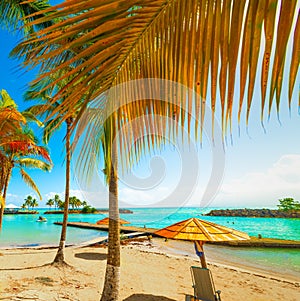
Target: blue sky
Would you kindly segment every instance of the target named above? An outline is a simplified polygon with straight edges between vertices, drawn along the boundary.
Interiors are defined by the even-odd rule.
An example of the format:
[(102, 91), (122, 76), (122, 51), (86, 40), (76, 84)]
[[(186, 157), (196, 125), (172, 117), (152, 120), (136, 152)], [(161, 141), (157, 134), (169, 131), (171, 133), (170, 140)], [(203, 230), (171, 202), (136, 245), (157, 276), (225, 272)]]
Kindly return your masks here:
[[(214, 150), (209, 141), (210, 137), (204, 139), (202, 148), (199, 142), (195, 142), (197, 153), (197, 164), (186, 160), (190, 157), (191, 148), (185, 145), (184, 147), (166, 146), (164, 150), (158, 153), (154, 160), (152, 177), (157, 177), (157, 183), (145, 188), (139, 187), (139, 183), (147, 177), (151, 178), (150, 156), (143, 158), (141, 163), (133, 168), (133, 172), (139, 179), (131, 183), (128, 175), (121, 176), (120, 194), (121, 206), (132, 207), (139, 205), (152, 206), (158, 206), (160, 200), (176, 191), (177, 202), (168, 202), (169, 205), (181, 206), (186, 205), (224, 207), (275, 207), (278, 199), (290, 196), (300, 200), (300, 141), (299, 137), (300, 119), (298, 112), (298, 104), (300, 77), (298, 72), (293, 98), (292, 109), (290, 116), (287, 107), (287, 86), (285, 77), (280, 112), (280, 125), (274, 108), (269, 122), (265, 120), (266, 134), (260, 123), (260, 96), (259, 79), (256, 86), (248, 131), (247, 133), (243, 119), (241, 129), (241, 133), (239, 137), (236, 118), (233, 119), (233, 144), (228, 143), (225, 149), (225, 167), (221, 185), (216, 191), (215, 198), (204, 204), (201, 200), (209, 179), (213, 161), (212, 154)], [(8, 58), (8, 53), (18, 41), (18, 36), (14, 36), (6, 31), (0, 29), (0, 38), (2, 42), (0, 53), (0, 89), (6, 89), (22, 110), (33, 103), (23, 103), (22, 95), (26, 89), (26, 85), (35, 75), (34, 71), (24, 73), (18, 70), (18, 62)], [(43, 207), (47, 199), (58, 193), (63, 197), (64, 185), (64, 150), (63, 146), (64, 128), (59, 132), (55, 133), (49, 144), (50, 154), (55, 165), (50, 174), (32, 170), (28, 172), (35, 179), (43, 196), (39, 206)], [(73, 177), (71, 185), (71, 194), (84, 198), (93, 205), (97, 207), (107, 207), (107, 195), (105, 186), (101, 175), (95, 174), (91, 187), (87, 189)], [(22, 204), (24, 198), (32, 192), (20, 179), (15, 171), (9, 186), (7, 203)], [(180, 182), (183, 169), (190, 170), (190, 176), (196, 171), (197, 178), (192, 187), (188, 185), (187, 180)], [(238, 90), (235, 94), (237, 102)], [(222, 169), (218, 172), (223, 173)]]

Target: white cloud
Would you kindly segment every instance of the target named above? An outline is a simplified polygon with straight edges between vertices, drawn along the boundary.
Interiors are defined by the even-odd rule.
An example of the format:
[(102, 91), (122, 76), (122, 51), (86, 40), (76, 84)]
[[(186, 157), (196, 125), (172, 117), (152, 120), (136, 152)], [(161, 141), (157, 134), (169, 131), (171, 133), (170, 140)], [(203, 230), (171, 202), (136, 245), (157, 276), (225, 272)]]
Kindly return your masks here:
[(129, 206), (154, 206), (160, 201), (167, 197), (170, 193), (170, 190), (166, 187), (158, 187), (155, 189), (147, 190), (143, 190), (133, 189), (125, 187), (125, 188), (120, 189), (119, 194), (120, 198), (120, 202), (125, 203)]
[(278, 198), (291, 197), (299, 199), (300, 195), (300, 155), (296, 154), (292, 154), (288, 155), (284, 155), (268, 169), (263, 171), (248, 173), (239, 179), (225, 180), (217, 197), (212, 205), (215, 206), (220, 206), (224, 207), (224, 205), (233, 206), (241, 206), (248, 205), (261, 207), (262, 206), (275, 206), (278, 202)]
[(13, 198), (11, 199), (15, 198), (15, 199), (19, 198), (19, 195), (16, 195), (11, 193), (7, 193), (7, 198)]
[(63, 199), (64, 197), (64, 192), (50, 192), (46, 194), (45, 195), (44, 200), (52, 199), (56, 196), (54, 195), (59, 195), (60, 199)]

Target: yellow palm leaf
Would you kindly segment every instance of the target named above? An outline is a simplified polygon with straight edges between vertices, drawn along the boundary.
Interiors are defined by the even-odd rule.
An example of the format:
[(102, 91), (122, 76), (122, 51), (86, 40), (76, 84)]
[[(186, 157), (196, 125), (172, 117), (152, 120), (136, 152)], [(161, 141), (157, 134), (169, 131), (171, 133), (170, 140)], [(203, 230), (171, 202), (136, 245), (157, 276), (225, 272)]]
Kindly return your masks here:
[[(189, 133), (194, 122), (197, 136), (198, 123), (203, 126), (209, 70), (211, 67), (212, 111), (215, 112), (216, 87), (217, 77), (219, 81), (218, 89), (220, 94), (222, 126), (226, 125), (231, 120), (236, 78), (236, 66), (241, 64), (241, 91), (238, 118), (240, 118), (244, 92), (248, 93), (247, 106), (247, 120), (249, 114), (258, 66), (263, 65), (261, 85), (262, 89), (262, 109), (264, 105), (268, 81), (269, 59), (271, 52), (275, 52), (272, 76), (270, 83), (270, 108), (276, 90), (278, 106), (281, 87), (281, 79), (284, 75), (283, 68), (287, 41), (289, 37), (294, 16), (297, 12), (296, 1), (290, 0), (277, 1), (273, 0), (264, 1), (204, 0), (150, 0), (134, 0), (78, 1), (72, 0), (59, 5), (50, 10), (42, 12), (43, 16), (32, 23), (44, 22), (53, 18), (62, 18), (63, 21), (38, 32), (22, 44), (29, 50), (26, 55), (19, 49), (15, 52), (25, 57), (25, 64), (42, 65), (40, 79), (64, 69), (69, 65), (73, 66), (72, 71), (62, 72), (60, 77), (50, 85), (54, 85), (71, 75), (72, 79), (58, 91), (52, 100), (64, 99), (52, 114), (71, 112), (83, 95), (89, 95), (81, 106), (82, 112), (91, 100), (110, 88), (131, 80), (143, 78), (160, 78), (181, 83), (198, 93), (195, 97), (190, 92), (186, 96), (180, 87), (174, 88), (171, 84), (168, 95), (173, 101), (164, 100), (160, 103), (155, 103), (149, 94), (150, 103), (142, 102), (133, 104), (126, 108), (128, 119), (147, 111), (145, 108), (152, 107), (153, 114), (162, 113), (178, 120), (177, 127), (187, 125)], [(140, 98), (144, 88), (138, 89), (123, 89), (122, 99)], [(265, 58), (259, 62), (259, 51), (263, 24), (265, 28), (266, 39)], [(276, 45), (272, 48), (275, 13), (280, 4), (280, 12)], [(293, 56), (296, 67), (291, 68), (290, 96), (294, 88), (292, 83), (296, 76), (299, 67), (297, 63), (297, 50)], [(248, 86), (245, 80), (249, 69)], [(193, 121), (187, 111), (196, 117)], [(238, 61), (240, 48), (242, 61)], [(178, 112), (174, 111), (176, 107), (181, 108)], [(119, 105), (124, 108), (125, 101)], [(166, 131), (167, 127), (159, 129)], [(220, 63), (218, 56), (220, 51)], [(295, 39), (298, 35), (296, 30)]]

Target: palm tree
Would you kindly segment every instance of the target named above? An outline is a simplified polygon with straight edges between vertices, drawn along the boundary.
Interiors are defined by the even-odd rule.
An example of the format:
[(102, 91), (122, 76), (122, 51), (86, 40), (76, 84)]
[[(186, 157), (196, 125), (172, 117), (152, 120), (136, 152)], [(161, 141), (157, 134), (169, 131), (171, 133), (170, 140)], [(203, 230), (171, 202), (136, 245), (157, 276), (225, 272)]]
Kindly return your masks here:
[(76, 209), (82, 205), (82, 202), (75, 196), (73, 196), (69, 198), (69, 203), (71, 206), (74, 211), (74, 208), (76, 208)]
[(81, 200), (76, 197), (76, 199), (74, 201), (74, 205), (76, 209), (77, 209), (82, 206), (82, 204)]
[(65, 202), (61, 200), (60, 199), (58, 203), (58, 207), (60, 210), (64, 210), (65, 206)]
[[(13, 169), (16, 168), (18, 169), (22, 178), (24, 182), (34, 190), (38, 195), (40, 199), (42, 198), (37, 186), (33, 180), (25, 170), (24, 168), (36, 168), (40, 169), (44, 171), (48, 171), (52, 168), (51, 161), (49, 155), (47, 151), (44, 147), (36, 145), (33, 141), (30, 143), (26, 142), (20, 150), (20, 148), (16, 149), (16, 148), (9, 145), (2, 147), (2, 153), (4, 153), (6, 157), (7, 163), (7, 168), (5, 174), (5, 181), (2, 194), (4, 204), (1, 208), (0, 219), (0, 230), (2, 225), (2, 218), (4, 210), (5, 200), (8, 187)], [(42, 157), (45, 161), (35, 157)]]
[[(65, 206), (61, 236), (57, 253), (57, 255), (54, 260), (55, 263), (64, 263), (64, 252), (66, 237), (66, 233), (68, 214), (69, 201), (70, 181), (70, 175), (71, 153), (71, 129), (75, 118), (71, 115), (65, 119), (66, 127), (65, 145), (66, 153), (66, 171), (65, 175), (66, 179), (65, 183), (65, 200), (64, 202)], [(27, 111), (37, 115), (39, 114), (44, 115), (46, 109), (48, 115), (54, 114), (56, 107), (60, 104), (56, 103), (54, 105), (50, 106), (46, 104), (37, 105), (30, 107)], [(45, 124), (43, 141), (47, 144), (56, 128), (57, 130), (56, 124), (50, 118)], [(26, 99), (31, 95), (32, 97), (32, 94), (27, 94)], [(60, 116), (63, 118), (63, 115)]]
[[(53, 77), (48, 77), (32, 85), (25, 95), (25, 100), (37, 100), (41, 103), (28, 108), (26, 111), (33, 115), (47, 118), (44, 129), (43, 142), (48, 143), (54, 131), (59, 129), (62, 122), (65, 122), (66, 126), (65, 146), (66, 154), (65, 191), (64, 210), (64, 214), (59, 246), (54, 262), (55, 263), (65, 263), (64, 258), (64, 251), (67, 232), (67, 226), (69, 205), (70, 181), (71, 149), (71, 130), (73, 126), (73, 123), (78, 113), (78, 109), (75, 108), (71, 113), (67, 112), (63, 114), (57, 114), (57, 108), (62, 100), (57, 101), (52, 104), (48, 104), (51, 102), (53, 91), (52, 89), (42, 91), (44, 86), (46, 86), (56, 81), (58, 74), (51, 76)], [(55, 84), (56, 89), (60, 89), (68, 85), (70, 78), (68, 77)], [(83, 96), (77, 101), (76, 107), (78, 108), (82, 102)], [(66, 73), (73, 68), (69, 66), (63, 73)]]
[[(183, 84), (196, 92), (199, 96), (177, 92), (173, 103), (149, 101), (138, 101), (126, 107), (126, 114), (119, 112), (107, 125), (104, 135), (109, 138), (102, 141), (108, 155), (105, 159), (110, 192), (110, 223), (107, 271), (102, 300), (118, 300), (118, 278), (120, 260), (118, 234), (117, 171), (111, 162), (117, 161), (117, 150), (111, 146), (112, 138), (123, 123), (128, 122), (139, 112), (144, 112), (150, 115), (161, 114), (176, 119), (177, 123), (186, 124), (190, 133), (192, 120), (189, 116), (177, 114), (176, 108), (185, 108), (196, 117), (196, 136), (199, 124), (202, 135), (208, 83), (211, 89), (211, 107), (213, 119), (216, 109), (217, 90), (220, 94), (220, 102), (222, 125), (224, 136), (231, 127), (231, 123), (236, 76), (236, 67), (240, 65), (240, 97), (238, 113), (240, 119), (246, 92), (247, 100), (246, 124), (249, 117), (258, 66), (262, 66), (261, 81), (261, 115), (263, 120), (266, 103), (266, 90), (270, 92), (269, 96), (268, 113), (270, 113), (275, 95), (277, 111), (279, 107), (287, 45), (293, 22), (297, 16), (296, 1), (290, 0), (247, 1), (241, 0), (179, 0), (129, 1), (113, 0), (104, 2), (79, 0), (66, 2), (63, 9), (50, 14), (43, 21), (58, 17), (65, 20), (39, 32), (25, 43), (32, 51), (25, 56), (25, 63), (35, 66), (40, 65), (40, 79), (62, 70), (69, 65), (76, 67), (68, 74), (62, 74), (58, 82), (68, 76), (74, 76), (68, 85), (58, 90), (50, 103), (63, 98), (55, 112), (73, 112), (79, 98), (85, 94), (89, 96), (81, 107), (79, 118), (89, 102), (110, 88), (127, 81), (142, 78), (159, 78)], [(294, 32), (293, 52), (290, 67), (289, 92), (289, 103), (290, 107), (299, 63), (300, 20), (298, 16)], [(262, 47), (261, 40), (264, 44), (264, 56), (259, 62), (259, 51)], [(65, 52), (66, 48), (74, 52), (76, 56), (70, 56)], [(122, 97), (126, 99), (131, 91), (125, 91)], [(276, 25), (277, 30), (276, 41), (274, 31)], [(69, 39), (75, 36), (80, 37), (75, 40)], [(275, 20), (278, 9), (279, 19)], [(272, 53), (274, 60), (269, 61)], [(155, 145), (150, 141), (150, 148)], [(266, 38), (262, 39), (263, 31)], [(269, 71), (273, 72), (269, 78)], [(210, 73), (211, 79), (207, 80)]]
[(61, 202), (60, 198), (58, 194), (57, 193), (54, 197), (54, 202), (55, 210), (58, 206), (59, 208), (59, 205)]
[(76, 198), (77, 197), (73, 196), (69, 198), (69, 204), (72, 208), (74, 211)]
[(23, 207), (27, 207), (28, 211), (32, 203), (33, 197), (30, 195), (28, 195), (24, 201), (25, 201), (23, 205), (25, 206)]
[(46, 206), (49, 206), (50, 210), (51, 208), (54, 204), (54, 200), (53, 199), (49, 199), (46, 203)]
[(32, 210), (37, 207), (38, 207), (38, 203), (36, 199), (34, 199), (36, 198), (32, 199), (32, 201), (30, 205), (31, 205), (32, 209)]
[[(2, 163), (1, 170), (1, 198), (2, 202), (0, 212), (0, 230), (2, 227), (2, 222), (7, 191), (13, 169), (18, 168), (22, 178), (33, 190), (37, 192), (40, 198), (41, 198), (38, 188), (33, 180), (25, 170), (24, 168), (38, 168), (42, 170), (49, 171), (51, 168), (51, 160), (47, 150), (43, 147), (37, 145), (37, 141), (32, 131), (29, 127), (24, 127), (23, 123), (27, 122), (25, 116), (32, 120), (37, 120), (31, 116), (33, 115), (27, 113), (23, 115), (21, 113), (15, 114), (17, 111), (17, 107), (13, 99), (11, 99), (6, 91), (2, 90), (0, 100), (0, 109), (14, 118), (12, 125), (8, 125), (5, 121), (5, 127), (2, 128), (3, 135), (0, 139), (0, 156)], [(22, 115), (22, 120), (18, 117)], [(42, 160), (38, 158), (44, 158)]]

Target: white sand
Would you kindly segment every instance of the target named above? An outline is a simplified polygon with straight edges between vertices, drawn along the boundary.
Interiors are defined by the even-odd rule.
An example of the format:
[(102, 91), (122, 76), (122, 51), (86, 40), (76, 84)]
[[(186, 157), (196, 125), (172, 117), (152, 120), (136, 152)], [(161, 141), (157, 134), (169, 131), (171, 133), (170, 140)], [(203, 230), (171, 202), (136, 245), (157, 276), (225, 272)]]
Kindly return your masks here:
[[(50, 301), (55, 300), (90, 301), (99, 300), (102, 289), (106, 263), (106, 248), (82, 247), (78, 248), (66, 248), (66, 261), (73, 267), (67, 268), (59, 268), (46, 264), (52, 261), (56, 253), (56, 249), (19, 249), (1, 250), (0, 263), (0, 300), (37, 300)], [(120, 300), (135, 301), (160, 301), (185, 300), (185, 294), (193, 294), (190, 270), (190, 266), (199, 264), (197, 260), (185, 256), (161, 254), (160, 250), (147, 243), (132, 244), (122, 247), (121, 260), (121, 285)], [(214, 264), (209, 264), (215, 282), (216, 288), (221, 290), (222, 301), (238, 301), (242, 300), (253, 301), (281, 300), (290, 301), (300, 300), (300, 282), (279, 280), (269, 276), (258, 275), (235, 268), (226, 267)]]

